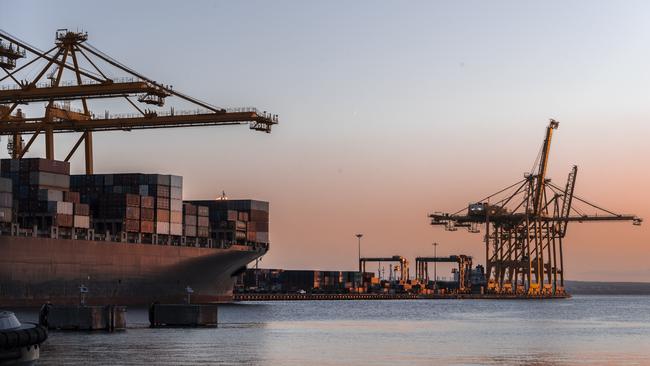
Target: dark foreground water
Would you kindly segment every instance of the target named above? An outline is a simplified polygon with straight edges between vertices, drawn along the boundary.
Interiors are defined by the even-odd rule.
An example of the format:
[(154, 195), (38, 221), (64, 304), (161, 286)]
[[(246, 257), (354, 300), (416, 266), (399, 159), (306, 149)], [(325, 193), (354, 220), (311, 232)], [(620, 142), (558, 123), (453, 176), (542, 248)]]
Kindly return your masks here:
[[(129, 309), (127, 317), (130, 327), (127, 331), (110, 334), (102, 333), (51, 332), (49, 340), (43, 345), (40, 365), (83, 364), (122, 365), (126, 364), (179, 365), (236, 365), (455, 365), (650, 365), (650, 297), (577, 296), (571, 299), (546, 301), (486, 300), (350, 301), (276, 302), (227, 305), (220, 308), (220, 327), (207, 329), (148, 329), (146, 309)], [(36, 319), (33, 311), (18, 311), (22, 320)]]

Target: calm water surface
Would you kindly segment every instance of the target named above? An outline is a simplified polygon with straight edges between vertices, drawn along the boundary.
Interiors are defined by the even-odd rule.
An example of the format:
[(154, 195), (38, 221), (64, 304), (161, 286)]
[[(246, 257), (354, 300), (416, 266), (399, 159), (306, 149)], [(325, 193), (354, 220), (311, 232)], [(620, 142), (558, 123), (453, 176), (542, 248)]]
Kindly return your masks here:
[[(571, 299), (546, 301), (486, 300), (351, 301), (264, 302), (229, 305), (220, 307), (220, 328), (198, 329), (148, 329), (146, 309), (129, 309), (127, 316), (130, 327), (126, 332), (102, 333), (51, 332), (49, 340), (43, 345), (40, 365), (81, 364), (122, 365), (126, 364), (189, 365), (441, 365), (650, 365), (650, 297), (577, 296)], [(35, 311), (17, 311), (22, 320), (36, 320)]]

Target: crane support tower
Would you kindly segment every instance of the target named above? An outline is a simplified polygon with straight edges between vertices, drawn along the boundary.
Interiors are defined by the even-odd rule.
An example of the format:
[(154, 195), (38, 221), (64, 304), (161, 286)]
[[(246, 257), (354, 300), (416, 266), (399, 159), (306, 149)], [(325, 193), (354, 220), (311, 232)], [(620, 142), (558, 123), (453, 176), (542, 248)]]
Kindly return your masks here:
[[(54, 47), (44, 52), (0, 29), (0, 67), (4, 73), (0, 78), (0, 82), (7, 81), (13, 84), (0, 86), (0, 135), (9, 136), (8, 148), (13, 159), (21, 159), (40, 135), (45, 136), (45, 154), (47, 159), (55, 159), (54, 133), (80, 133), (80, 137), (66, 156), (65, 161), (69, 161), (83, 141), (85, 149), (85, 162), (86, 174), (93, 174), (93, 153), (92, 132), (97, 131), (128, 131), (141, 129), (248, 124), (251, 129), (269, 133), (273, 125), (278, 123), (278, 116), (249, 107), (228, 109), (217, 107), (177, 91), (170, 86), (155, 81), (133, 70), (102, 52), (88, 43), (88, 33), (59, 29), (56, 33)], [(91, 112), (88, 103), (92, 100), (110, 101), (113, 106), (116, 100), (122, 101), (133, 113), (111, 114), (107, 111), (97, 114)], [(166, 111), (160, 111), (168, 97), (175, 97), (191, 106), (192, 110), (177, 110), (173, 107)], [(44, 114), (28, 118), (19, 106), (45, 102)], [(123, 76), (115, 77), (100, 65), (115, 70)], [(29, 55), (34, 57), (19, 67), (16, 60), (24, 59)], [(72, 74), (72, 80), (64, 81), (64, 71)], [(22, 135), (32, 135), (25, 145)], [(80, 103), (79, 108), (72, 108), (70, 103)], [(30, 67), (36, 76), (30, 78)], [(40, 63), (45, 64), (33, 70)]]
[(619, 214), (592, 203), (574, 194), (578, 168), (573, 166), (564, 187), (560, 187), (547, 178), (547, 169), (553, 132), (560, 126), (557, 121), (551, 120), (547, 128), (540, 153), (531, 172), (524, 175), (523, 179), (452, 214), (437, 212), (429, 215), (432, 225), (440, 225), (450, 232), (462, 227), (473, 233), (481, 232), (481, 227), (485, 229), (484, 240), (485, 244), (487, 288), (487, 293), (530, 297), (566, 297), (563, 254), (563, 243), (569, 222), (630, 221), (635, 225), (641, 225), (642, 219), (634, 215)]

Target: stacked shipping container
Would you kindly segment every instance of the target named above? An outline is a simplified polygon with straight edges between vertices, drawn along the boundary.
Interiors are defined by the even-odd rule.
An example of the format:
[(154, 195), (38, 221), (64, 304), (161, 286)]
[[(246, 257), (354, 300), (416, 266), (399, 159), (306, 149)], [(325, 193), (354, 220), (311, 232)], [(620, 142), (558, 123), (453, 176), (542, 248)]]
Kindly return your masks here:
[(302, 290), (310, 292), (326, 292), (335, 293), (355, 291), (355, 287), (363, 283), (362, 280), (367, 283), (379, 282), (374, 280), (374, 273), (370, 272), (361, 273), (356, 271), (326, 271), (304, 270), (262, 269), (255, 269), (251, 268), (242, 273), (238, 278), (236, 284), (237, 288), (243, 292), (252, 291), (293, 293)]
[(0, 178), (0, 223), (8, 223), (12, 222), (13, 214), (13, 202), (12, 187), (12, 183), (11, 179), (5, 178)]
[(206, 206), (209, 208), (209, 219), (211, 230), (211, 237), (221, 243), (269, 243), (269, 202), (253, 200), (213, 200), (211, 201), (185, 201), (189, 203)]
[(72, 175), (72, 185), (82, 193), (82, 198), (90, 203), (94, 211), (102, 212), (101, 219), (97, 221), (98, 230), (120, 231), (136, 233), (168, 235), (179, 236), (183, 235), (182, 224), (183, 220), (182, 207), (182, 177), (170, 175), (132, 173), (125, 174)]
[(18, 221), (24, 226), (29, 227), (35, 225), (42, 228), (52, 226), (87, 229), (90, 225), (90, 211), (88, 206), (80, 202), (78, 193), (70, 191), (70, 165), (66, 162), (35, 158), (27, 159), (3, 159), (0, 164), (0, 175), (11, 180), (14, 199), (17, 203)]
[(183, 206), (184, 217), (183, 222), (183, 231), (185, 236), (194, 237), (207, 238), (210, 236), (209, 225), (209, 208), (206, 206), (199, 206), (189, 203), (184, 203)]
[[(250, 200), (183, 201), (181, 176), (133, 173), (119, 174), (70, 175), (70, 165), (66, 162), (35, 158), (31, 159), (2, 159), (0, 167), (0, 192), (0, 222), (17, 222), (21, 227), (32, 228), (35, 224), (40, 230), (50, 227), (94, 229), (101, 237), (107, 232), (113, 237), (120, 233), (135, 234), (156, 234), (172, 237), (192, 237), (198, 240), (189, 242), (198, 245), (211, 245), (216, 241), (222, 244), (269, 243), (269, 202)], [(142, 236), (127, 235), (126, 241), (141, 240)], [(171, 238), (167, 243), (184, 243), (182, 239)]]

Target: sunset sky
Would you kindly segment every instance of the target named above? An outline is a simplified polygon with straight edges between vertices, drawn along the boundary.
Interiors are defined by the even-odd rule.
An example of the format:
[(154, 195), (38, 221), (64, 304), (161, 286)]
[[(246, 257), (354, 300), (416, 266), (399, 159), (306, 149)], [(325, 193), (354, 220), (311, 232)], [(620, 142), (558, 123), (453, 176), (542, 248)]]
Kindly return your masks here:
[[(280, 124), (268, 135), (239, 126), (100, 133), (94, 134), (95, 168), (97, 173), (132, 172), (183, 174), (185, 199), (214, 198), (224, 190), (230, 198), (252, 198), (271, 201), (271, 250), (260, 266), (279, 268), (356, 270), (356, 232), (364, 233), (362, 255), (432, 255), (432, 242), (439, 242), (438, 255), (469, 254), (484, 262), (483, 236), (460, 231), (452, 233), (430, 226), (426, 215), (434, 211), (454, 211), (522, 178), (535, 161), (549, 117), (559, 121), (549, 161), (549, 176), (562, 187), (573, 163), (579, 166), (576, 193), (614, 211), (650, 218), (650, 3), (645, 1), (457, 2), (250, 2), (18, 1), (2, 7), (0, 28), (44, 50), (52, 47), (56, 28), (88, 31), (90, 44), (151, 78), (210, 103), (225, 107), (254, 106), (280, 115)], [(639, 227), (627, 223), (571, 224), (565, 246), (566, 277), (577, 280), (650, 281), (650, 221)], [(77, 137), (72, 135), (57, 139), (57, 157), (62, 160)], [(73, 172), (83, 173), (82, 155), (73, 158)], [(40, 141), (30, 154), (37, 157), (43, 150)], [(7, 157), (4, 138), (1, 157)], [(96, 114), (113, 106), (100, 106)]]

